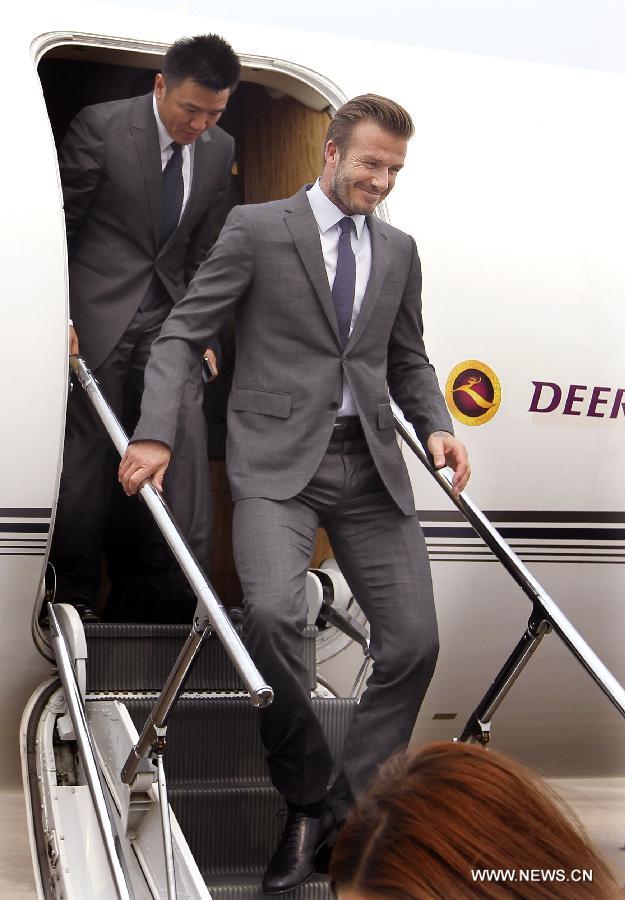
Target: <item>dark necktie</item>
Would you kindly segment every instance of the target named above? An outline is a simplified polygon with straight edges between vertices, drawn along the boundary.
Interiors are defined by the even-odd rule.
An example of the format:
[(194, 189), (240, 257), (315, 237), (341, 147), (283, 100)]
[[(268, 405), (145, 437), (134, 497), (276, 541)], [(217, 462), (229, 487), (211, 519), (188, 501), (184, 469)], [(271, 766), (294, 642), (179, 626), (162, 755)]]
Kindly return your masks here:
[(356, 274), (356, 263), (351, 244), (351, 233), (354, 223), (352, 217), (343, 217), (338, 224), (341, 232), (339, 238), (336, 273), (332, 291), (332, 296), (336, 312), (339, 334), (342, 347), (346, 345), (349, 335), (354, 301)]
[(172, 142), (171, 146), (173, 151), (162, 173), (161, 231), (160, 232), (161, 245), (162, 247), (178, 225), (184, 194), (184, 186), (182, 172), (182, 145)]

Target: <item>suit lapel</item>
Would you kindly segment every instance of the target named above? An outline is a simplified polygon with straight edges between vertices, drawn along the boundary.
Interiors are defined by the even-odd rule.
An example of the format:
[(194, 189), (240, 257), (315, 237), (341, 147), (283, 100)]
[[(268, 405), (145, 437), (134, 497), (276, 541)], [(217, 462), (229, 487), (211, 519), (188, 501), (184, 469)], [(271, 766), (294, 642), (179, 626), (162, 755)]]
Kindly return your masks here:
[(340, 342), (335, 309), (331, 294), (320, 241), (318, 226), (307, 198), (304, 188), (290, 200), (285, 208), (285, 222), (304, 267), (318, 297), (324, 312), (329, 322), (337, 341)]
[(144, 178), (156, 245), (158, 246), (160, 229), (161, 205), (161, 187), (162, 179), (160, 147), (157, 128), (153, 113), (152, 94), (137, 98), (131, 117), (130, 129), (140, 162)]
[(353, 346), (358, 340), (364, 331), (373, 311), (389, 268), (387, 237), (381, 229), (378, 220), (375, 216), (369, 215), (367, 219), (371, 243), (371, 270), (360, 310), (347, 344), (347, 348)]

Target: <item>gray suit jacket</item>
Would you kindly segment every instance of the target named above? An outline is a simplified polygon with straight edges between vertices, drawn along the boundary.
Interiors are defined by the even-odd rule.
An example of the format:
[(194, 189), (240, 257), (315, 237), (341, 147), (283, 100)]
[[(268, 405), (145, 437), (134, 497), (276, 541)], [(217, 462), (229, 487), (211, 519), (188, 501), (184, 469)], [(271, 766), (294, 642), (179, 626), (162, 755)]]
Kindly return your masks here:
[(342, 378), (348, 378), (373, 459), (390, 494), (405, 514), (414, 513), (413, 494), (405, 465), (396, 440), (388, 390), (424, 440), (436, 429), (452, 431), (451, 421), (423, 343), (421, 308), (421, 270), (414, 239), (374, 217), (367, 217), (372, 247), (371, 274), (359, 315), (344, 352), (340, 347), (336, 317), (323, 259), (318, 228), (303, 188), (291, 199), (233, 209), (216, 245), (193, 279), (186, 296), (173, 309), (153, 347), (146, 374), (141, 418), (132, 440), (155, 439), (173, 446), (180, 392), (199, 349), (210, 344), (229, 314), (235, 313), (237, 358), (228, 412), (227, 466), (234, 499), (259, 496), (282, 500), (295, 495), (310, 481), (326, 450), (342, 395)]
[(85, 108), (74, 119), (58, 155), (64, 197), (69, 256), (70, 308), (83, 354), (92, 368), (97, 368), (115, 346), (138, 309), (156, 273), (173, 304), (183, 297), (190, 279), (216, 239), (231, 204), (231, 171), (234, 154), (234, 140), (217, 126), (204, 133), (193, 145), (193, 173), (190, 195), (178, 228), (161, 248), (159, 243), (162, 170), (157, 129), (152, 106), (152, 94), (126, 100), (114, 101)]

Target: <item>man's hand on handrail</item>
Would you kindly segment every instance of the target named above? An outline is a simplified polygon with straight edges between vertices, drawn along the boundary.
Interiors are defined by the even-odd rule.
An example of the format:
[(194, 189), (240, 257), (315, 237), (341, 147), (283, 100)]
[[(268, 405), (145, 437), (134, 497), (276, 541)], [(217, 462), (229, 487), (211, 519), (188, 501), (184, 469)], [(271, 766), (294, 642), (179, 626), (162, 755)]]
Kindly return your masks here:
[(146, 480), (151, 477), (153, 486), (161, 493), (163, 489), (163, 478), (171, 457), (171, 451), (167, 445), (161, 442), (148, 440), (134, 442), (128, 446), (119, 466), (118, 477), (126, 494), (130, 496), (136, 494)]
[(467, 451), (464, 445), (451, 433), (443, 431), (438, 431), (433, 433), (428, 437), (427, 446), (432, 457), (434, 466), (438, 469), (448, 466), (454, 471), (452, 486), (453, 493), (456, 497), (467, 485), (471, 472)]
[(79, 343), (77, 333), (73, 325), (70, 322), (69, 329), (69, 355), (79, 355)]

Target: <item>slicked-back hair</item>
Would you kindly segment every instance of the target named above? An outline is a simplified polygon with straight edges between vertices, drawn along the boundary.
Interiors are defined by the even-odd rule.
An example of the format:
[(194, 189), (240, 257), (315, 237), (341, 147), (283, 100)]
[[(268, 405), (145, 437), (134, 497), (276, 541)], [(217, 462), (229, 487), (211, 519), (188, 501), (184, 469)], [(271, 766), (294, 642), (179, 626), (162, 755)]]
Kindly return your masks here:
[(223, 38), (215, 34), (209, 34), (180, 39), (170, 46), (166, 53), (162, 68), (162, 74), (168, 86), (175, 86), (188, 79), (201, 86), (216, 92), (235, 88), (239, 80), (241, 67), (240, 60), (229, 43)]
[[(503, 754), (463, 743), (437, 742), (399, 754), (384, 765), (374, 783), (349, 814), (336, 842), (329, 872), (335, 890), (349, 889), (363, 896), (391, 900), (422, 900), (436, 897), (493, 900), (616, 900), (623, 895), (605, 862), (591, 844), (573, 814), (533, 772)], [(518, 876), (520, 870), (564, 871), (566, 880), (525, 881)], [(508, 884), (476, 878), (476, 871), (514, 870), (518, 877)], [(592, 872), (589, 880), (571, 878), (573, 872)]]
[(413, 120), (405, 109), (393, 100), (376, 94), (364, 94), (356, 97), (348, 101), (339, 108), (330, 123), (324, 142), (324, 151), (329, 140), (333, 141), (342, 153), (349, 145), (350, 138), (354, 127), (363, 121), (370, 121), (389, 133), (408, 139), (412, 138), (415, 130)]

